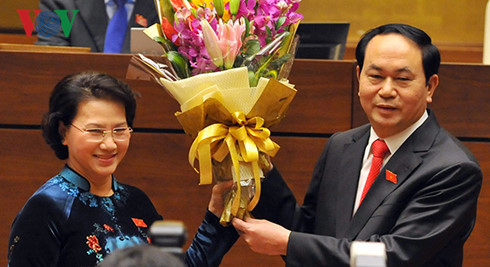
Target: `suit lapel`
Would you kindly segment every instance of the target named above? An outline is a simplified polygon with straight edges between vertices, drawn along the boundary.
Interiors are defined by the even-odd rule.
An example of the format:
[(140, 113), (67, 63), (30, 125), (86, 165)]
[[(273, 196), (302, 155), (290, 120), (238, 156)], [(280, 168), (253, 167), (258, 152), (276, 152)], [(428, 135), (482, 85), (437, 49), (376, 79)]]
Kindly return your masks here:
[[(399, 186), (422, 161), (422, 159), (414, 154), (411, 145), (403, 145), (395, 154), (380, 172), (380, 173), (371, 187), (358, 210), (354, 215), (351, 223), (345, 237), (349, 239), (354, 239), (377, 208), (378, 208), (385, 198), (388, 195)], [(397, 182), (396, 184), (386, 179), (386, 169), (397, 175)]]
[(349, 225), (351, 220), (358, 183), (358, 179), (362, 162), (362, 156), (369, 137), (369, 127), (366, 127), (366, 129), (353, 136), (353, 142), (344, 145), (344, 149), (341, 157), (342, 159), (340, 170), (342, 170), (338, 178), (339, 180), (337, 192), (338, 196), (338, 204), (336, 208), (336, 236), (339, 238), (343, 236)]
[[(429, 150), (433, 143), (440, 128), (431, 111), (429, 117), (424, 124), (415, 131), (404, 143), (397, 151), (383, 168), (368, 192), (361, 205), (353, 217), (344, 237), (353, 240), (357, 236), (374, 212), (381, 204), (386, 197), (388, 195), (405, 181), (412, 172), (416, 168), (424, 161), (419, 154)], [(386, 169), (397, 175), (397, 184), (386, 179)]]
[(90, 34), (93, 38), (98, 51), (103, 51), (105, 38), (105, 34), (108, 22), (108, 19), (105, 4), (103, 0), (75, 0), (75, 5), (79, 10), (79, 15), (84, 24), (87, 28)]

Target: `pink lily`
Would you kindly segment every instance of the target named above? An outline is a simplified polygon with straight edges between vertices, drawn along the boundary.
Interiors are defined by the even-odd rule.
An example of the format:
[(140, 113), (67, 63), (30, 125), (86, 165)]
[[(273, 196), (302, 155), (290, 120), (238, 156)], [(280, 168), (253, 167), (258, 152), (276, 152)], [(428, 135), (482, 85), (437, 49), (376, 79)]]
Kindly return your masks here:
[(205, 46), (206, 50), (212, 61), (216, 66), (221, 68), (223, 65), (223, 56), (221, 48), (220, 50), (220, 45), (219, 40), (215, 32), (209, 23), (206, 19), (201, 19), (201, 24), (203, 39)]
[(230, 19), (227, 23), (223, 23), (221, 19), (218, 25), (219, 39), (219, 45), (223, 56), (225, 69), (229, 69), (232, 68), (236, 57), (239, 52), (242, 45), (242, 35), (245, 29), (245, 21), (242, 17), (241, 19), (234, 22)]

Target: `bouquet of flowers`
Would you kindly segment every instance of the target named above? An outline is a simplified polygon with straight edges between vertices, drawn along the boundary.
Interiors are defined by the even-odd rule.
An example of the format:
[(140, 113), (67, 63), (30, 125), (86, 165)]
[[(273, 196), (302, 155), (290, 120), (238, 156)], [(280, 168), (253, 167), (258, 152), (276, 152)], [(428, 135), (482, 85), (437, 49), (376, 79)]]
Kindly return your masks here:
[(226, 200), (225, 210), (220, 221), (225, 225), (234, 217), (242, 218), (248, 215), (258, 202), (260, 194), (260, 180), (263, 175), (263, 169), (269, 168), (268, 156), (273, 157), (279, 149), (278, 145), (270, 139), (270, 132), (268, 128), (281, 121), (297, 91), (287, 79), (293, 61), (297, 40), (295, 33), (302, 16), (296, 12), (301, 0), (154, 0), (161, 21), (144, 30), (146, 34), (161, 45), (163, 53), (158, 59), (151, 59), (140, 54), (132, 57), (128, 72), (128, 78), (137, 77), (135, 73), (143, 71), (148, 74), (179, 102), (181, 109), (175, 114), (184, 129), (194, 140), (189, 152), (189, 162), (193, 168), (196, 158), (199, 163), (200, 184), (210, 184), (215, 181), (234, 179), (234, 186)]

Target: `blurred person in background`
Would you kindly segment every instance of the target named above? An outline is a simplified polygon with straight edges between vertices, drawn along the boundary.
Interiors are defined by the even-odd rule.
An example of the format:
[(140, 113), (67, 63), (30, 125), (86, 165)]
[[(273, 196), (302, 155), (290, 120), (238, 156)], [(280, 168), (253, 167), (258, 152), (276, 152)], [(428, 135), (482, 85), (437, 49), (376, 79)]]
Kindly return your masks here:
[[(68, 20), (72, 23), (71, 31), (67, 37), (61, 28), (56, 35), (44, 34), (38, 30), (38, 39), (36, 44), (41, 45), (63, 46), (90, 47), (92, 52), (121, 53), (128, 53), (130, 50), (130, 27), (141, 27), (145, 28), (159, 22), (154, 0), (64, 0), (41, 0), (39, 6), (43, 15), (48, 15), (43, 11), (68, 10)], [(113, 23), (115, 28), (123, 28), (116, 35), (108, 34), (108, 26)], [(118, 21), (117, 18), (123, 16), (127, 21)], [(44, 26), (50, 28), (46, 16)], [(51, 13), (54, 19), (57, 19), (57, 13)], [(73, 19), (73, 10), (78, 10)], [(111, 23), (112, 18), (116, 19)], [(117, 10), (120, 7), (124, 9)]]

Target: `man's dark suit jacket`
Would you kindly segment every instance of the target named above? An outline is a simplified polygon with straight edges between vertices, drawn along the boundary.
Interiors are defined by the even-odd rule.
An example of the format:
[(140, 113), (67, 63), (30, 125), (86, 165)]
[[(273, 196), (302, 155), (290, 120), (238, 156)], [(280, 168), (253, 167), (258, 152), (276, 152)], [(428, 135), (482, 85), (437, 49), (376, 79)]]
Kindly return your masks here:
[[(92, 52), (104, 52), (104, 46), (106, 29), (109, 21), (104, 0), (40, 0), (40, 7), (41, 11), (69, 10), (68, 15), (71, 22), (72, 16), (71, 10), (79, 10), (75, 17), (70, 35), (65, 37), (62, 30), (56, 35), (52, 37), (44, 37), (38, 34), (38, 40), (35, 44), (42, 45), (75, 46), (84, 47), (90, 47)], [(147, 26), (150, 26), (159, 21), (156, 9), (153, 0), (136, 0), (132, 14), (128, 23), (128, 27), (122, 51), (124, 54), (130, 51), (130, 27), (142, 27), (145, 25), (140, 25), (136, 23), (136, 14), (140, 15), (147, 19)]]
[[(429, 109), (429, 117), (403, 144), (385, 165), (354, 216), (352, 216), (362, 159), (370, 134), (370, 124), (346, 132), (335, 134), (330, 138), (315, 168), (312, 180), (302, 206), (298, 205), (293, 195), (277, 170), (272, 170), (262, 184), (261, 199), (252, 214), (258, 218), (264, 218), (280, 224), (292, 230), (285, 259), (287, 266), (349, 266), (349, 249), (353, 240), (384, 242), (387, 248), (388, 266), (461, 266), (463, 257), (463, 245), (472, 231), (476, 219), (477, 201), (482, 182), (482, 172), (475, 158), (462, 144), (439, 125), (433, 113)], [(397, 182), (393, 183), (386, 179), (386, 169), (396, 174)]]

